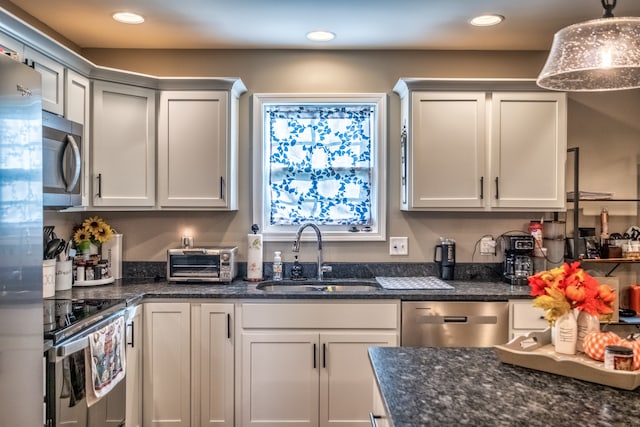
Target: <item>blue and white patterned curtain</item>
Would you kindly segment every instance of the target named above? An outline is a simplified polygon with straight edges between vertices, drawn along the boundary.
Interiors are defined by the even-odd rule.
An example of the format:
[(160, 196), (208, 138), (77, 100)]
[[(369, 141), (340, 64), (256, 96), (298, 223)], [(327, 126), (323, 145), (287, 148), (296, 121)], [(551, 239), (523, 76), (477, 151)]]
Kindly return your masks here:
[(269, 173), (270, 221), (272, 225), (283, 225), (298, 224), (308, 221), (326, 225), (367, 225), (371, 223), (372, 140), (375, 122), (375, 107), (371, 105), (314, 104), (310, 105), (268, 105), (265, 110), (265, 124), (268, 124), (269, 152)]

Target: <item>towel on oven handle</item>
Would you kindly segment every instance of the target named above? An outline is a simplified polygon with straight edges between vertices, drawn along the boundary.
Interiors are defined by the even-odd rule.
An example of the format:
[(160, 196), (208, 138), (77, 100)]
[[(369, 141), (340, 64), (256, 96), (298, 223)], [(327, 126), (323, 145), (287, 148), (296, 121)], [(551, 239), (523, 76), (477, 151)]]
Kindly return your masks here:
[(89, 335), (89, 348), (85, 353), (87, 405), (90, 407), (111, 390), (125, 377), (126, 362), (125, 357), (125, 326), (124, 317), (120, 316), (114, 321), (103, 328)]

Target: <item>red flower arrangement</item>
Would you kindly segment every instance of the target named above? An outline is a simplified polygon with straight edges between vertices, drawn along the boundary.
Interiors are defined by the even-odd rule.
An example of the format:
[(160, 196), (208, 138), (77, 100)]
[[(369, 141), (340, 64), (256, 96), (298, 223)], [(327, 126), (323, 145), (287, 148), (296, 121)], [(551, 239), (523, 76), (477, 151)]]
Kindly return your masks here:
[(574, 262), (570, 264), (565, 263), (561, 266), (547, 271), (540, 272), (528, 278), (531, 291), (530, 295), (535, 297), (533, 305), (545, 310), (545, 318), (552, 326), (558, 318), (570, 310), (574, 309), (598, 316), (603, 315), (610, 316), (613, 312), (613, 304), (616, 298), (615, 291), (609, 286), (605, 284), (600, 284), (597, 280), (580, 268), (580, 262)]

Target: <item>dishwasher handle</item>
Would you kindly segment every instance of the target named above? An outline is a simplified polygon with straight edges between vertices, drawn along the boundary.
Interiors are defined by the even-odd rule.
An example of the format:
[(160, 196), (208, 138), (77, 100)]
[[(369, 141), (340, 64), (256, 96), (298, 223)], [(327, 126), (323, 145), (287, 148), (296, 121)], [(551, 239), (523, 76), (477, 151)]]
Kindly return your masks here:
[(466, 316), (462, 315), (458, 316), (450, 315), (432, 315), (428, 316), (420, 316), (416, 317), (416, 323), (419, 324), (498, 324), (498, 317), (494, 315), (484, 316), (481, 315), (477, 316)]

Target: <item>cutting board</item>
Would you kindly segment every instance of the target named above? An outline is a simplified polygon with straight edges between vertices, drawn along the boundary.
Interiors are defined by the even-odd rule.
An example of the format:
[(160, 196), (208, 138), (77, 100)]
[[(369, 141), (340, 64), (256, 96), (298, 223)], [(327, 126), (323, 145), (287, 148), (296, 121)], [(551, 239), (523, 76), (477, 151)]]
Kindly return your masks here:
[(427, 276), (425, 277), (376, 277), (376, 280), (383, 288), (393, 290), (417, 289), (446, 290), (451, 290), (455, 288), (442, 280), (432, 276)]

